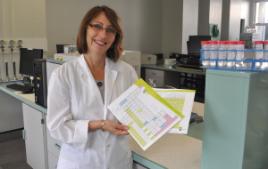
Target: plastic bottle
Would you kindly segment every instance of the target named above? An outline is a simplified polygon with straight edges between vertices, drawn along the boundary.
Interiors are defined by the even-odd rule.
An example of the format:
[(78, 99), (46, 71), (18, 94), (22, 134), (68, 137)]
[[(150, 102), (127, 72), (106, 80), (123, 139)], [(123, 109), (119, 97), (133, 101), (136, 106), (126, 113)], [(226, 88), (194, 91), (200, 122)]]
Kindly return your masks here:
[(236, 41), (229, 41), (227, 45), (228, 46), (227, 49), (228, 47), (227, 56), (227, 64), (226, 64), (228, 69), (233, 69), (235, 66), (236, 50)]
[(211, 52), (210, 49), (210, 41), (201, 41), (201, 46), (202, 50), (201, 54), (202, 60), (202, 65), (205, 67), (209, 67), (209, 63), (210, 53)]
[(212, 67), (216, 67), (217, 63), (216, 65), (217, 62), (218, 54), (218, 41), (210, 41), (210, 57), (209, 66)]
[(219, 44), (218, 51), (218, 67), (225, 67), (226, 65), (227, 53), (228, 45), (228, 41), (219, 41), (218, 44)]
[(243, 67), (244, 63), (243, 60), (244, 62), (245, 56), (244, 50), (245, 46), (245, 42), (243, 41), (237, 41), (236, 44), (236, 63), (235, 65), (236, 69), (241, 69)]
[(261, 69), (262, 65), (262, 61), (260, 60), (264, 59), (263, 54), (263, 41), (254, 41), (253, 44), (253, 46), (255, 50), (255, 56), (254, 54), (255, 58), (254, 56), (255, 62), (255, 69)]
[(263, 41), (264, 49), (263, 55), (265, 56), (263, 56), (264, 60), (262, 69), (268, 70), (268, 41)]

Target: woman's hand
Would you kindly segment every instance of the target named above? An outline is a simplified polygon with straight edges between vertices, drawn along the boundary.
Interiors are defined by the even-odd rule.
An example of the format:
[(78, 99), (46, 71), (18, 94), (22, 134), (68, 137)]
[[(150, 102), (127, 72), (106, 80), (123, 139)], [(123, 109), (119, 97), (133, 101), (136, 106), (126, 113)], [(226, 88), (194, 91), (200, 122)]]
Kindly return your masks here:
[(125, 135), (129, 134), (128, 131), (128, 126), (122, 124), (111, 120), (103, 120), (102, 123), (103, 123), (102, 126), (102, 130), (107, 131), (115, 135)]
[(109, 120), (98, 120), (94, 121), (90, 121), (88, 124), (88, 130), (90, 131), (94, 131), (98, 129), (102, 129), (103, 131), (107, 131), (115, 135), (125, 135), (129, 134), (128, 131), (128, 126), (122, 124), (115, 121)]

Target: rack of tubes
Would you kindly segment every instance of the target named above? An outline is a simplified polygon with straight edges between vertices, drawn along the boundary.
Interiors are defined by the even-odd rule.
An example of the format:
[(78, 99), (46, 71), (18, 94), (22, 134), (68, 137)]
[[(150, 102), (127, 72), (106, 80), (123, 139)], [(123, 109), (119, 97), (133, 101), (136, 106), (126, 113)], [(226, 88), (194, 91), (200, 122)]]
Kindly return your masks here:
[(268, 50), (251, 49), (237, 50), (232, 50), (210, 49), (201, 49), (200, 51), (201, 55), (200, 59), (203, 67), (209, 69), (227, 70), (234, 71), (243, 71), (260, 72), (265, 71), (263, 72), (268, 72)]

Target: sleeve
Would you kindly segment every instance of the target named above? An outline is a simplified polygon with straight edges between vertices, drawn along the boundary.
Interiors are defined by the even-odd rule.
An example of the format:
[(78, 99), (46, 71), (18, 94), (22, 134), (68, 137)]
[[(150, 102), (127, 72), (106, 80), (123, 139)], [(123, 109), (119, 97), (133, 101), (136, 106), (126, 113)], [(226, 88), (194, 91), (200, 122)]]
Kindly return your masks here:
[(48, 89), (48, 96), (47, 121), (47, 127), (49, 131), (51, 136), (57, 140), (61, 141), (62, 143), (75, 144), (83, 144), (87, 142), (88, 136), (88, 120), (74, 120), (72, 115), (70, 106), (71, 104), (71, 95), (66, 81), (66, 77), (60, 73), (59, 69), (56, 69), (52, 74), (49, 82)]

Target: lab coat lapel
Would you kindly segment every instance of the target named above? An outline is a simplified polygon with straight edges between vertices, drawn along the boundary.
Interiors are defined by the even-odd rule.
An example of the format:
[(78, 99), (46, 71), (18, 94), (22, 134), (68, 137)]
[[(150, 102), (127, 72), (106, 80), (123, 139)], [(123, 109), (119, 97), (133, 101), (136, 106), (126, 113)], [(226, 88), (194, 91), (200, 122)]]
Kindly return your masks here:
[[(104, 105), (101, 94), (98, 87), (92, 74), (87, 64), (83, 55), (82, 55), (80, 59), (80, 63), (83, 69), (83, 71), (81, 71), (81, 78), (86, 81), (88, 81), (88, 83), (95, 83), (93, 84), (94, 92), (95, 90), (98, 94), (97, 95), (96, 101), (97, 101), (99, 105), (103, 107)], [(87, 84), (86, 82), (85, 84)]]
[(116, 79), (118, 74), (118, 72), (115, 68), (114, 70), (114, 65), (115, 63), (109, 59), (107, 57), (106, 61), (105, 70), (105, 118), (107, 115), (107, 107), (110, 103), (112, 96), (113, 88), (115, 84)]

